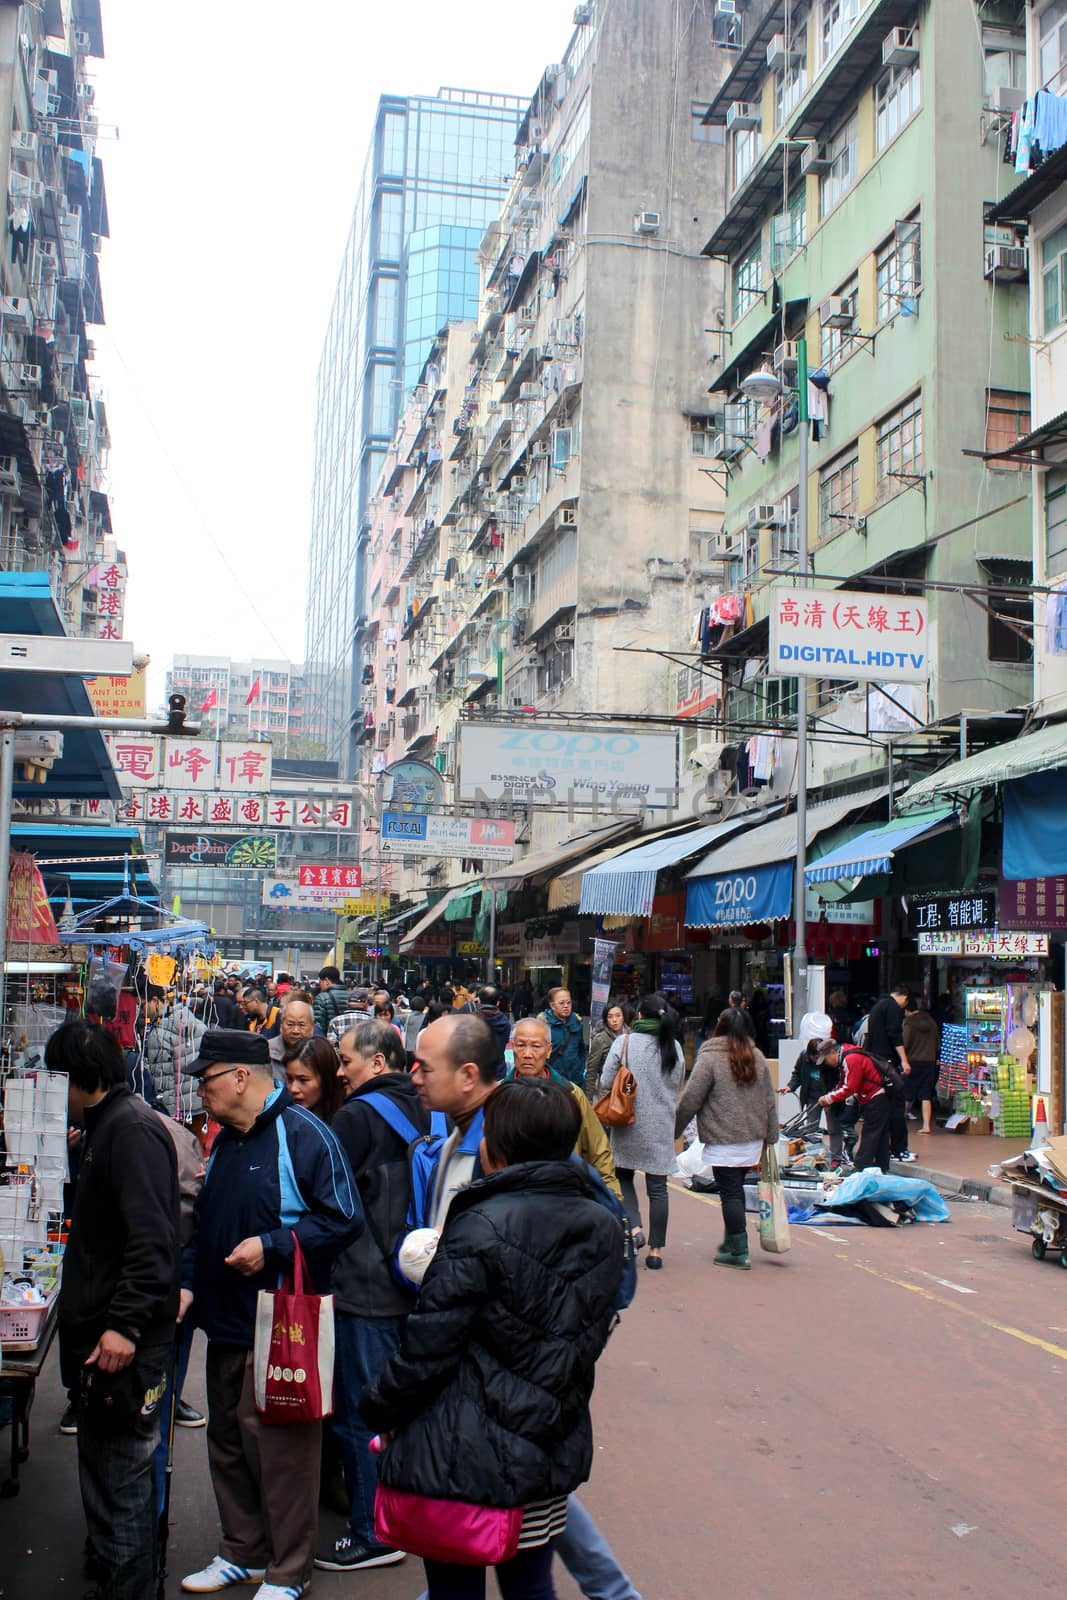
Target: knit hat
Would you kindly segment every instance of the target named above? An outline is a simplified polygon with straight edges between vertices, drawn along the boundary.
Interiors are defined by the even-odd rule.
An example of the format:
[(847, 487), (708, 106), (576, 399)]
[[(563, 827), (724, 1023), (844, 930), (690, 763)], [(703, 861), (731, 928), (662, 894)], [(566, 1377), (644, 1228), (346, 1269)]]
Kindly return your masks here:
[(263, 1035), (232, 1029), (216, 1029), (205, 1032), (201, 1039), (198, 1056), (189, 1069), (190, 1075), (199, 1076), (211, 1065), (219, 1063), (250, 1066), (269, 1065), (271, 1059), (268, 1041)]

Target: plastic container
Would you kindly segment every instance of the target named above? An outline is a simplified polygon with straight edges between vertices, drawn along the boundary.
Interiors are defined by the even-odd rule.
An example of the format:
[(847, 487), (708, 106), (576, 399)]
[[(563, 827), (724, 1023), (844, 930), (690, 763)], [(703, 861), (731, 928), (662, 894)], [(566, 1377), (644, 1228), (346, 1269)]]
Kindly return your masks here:
[(53, 1297), (43, 1304), (36, 1306), (12, 1306), (0, 1305), (0, 1344), (7, 1347), (13, 1344), (36, 1345), (52, 1302)]

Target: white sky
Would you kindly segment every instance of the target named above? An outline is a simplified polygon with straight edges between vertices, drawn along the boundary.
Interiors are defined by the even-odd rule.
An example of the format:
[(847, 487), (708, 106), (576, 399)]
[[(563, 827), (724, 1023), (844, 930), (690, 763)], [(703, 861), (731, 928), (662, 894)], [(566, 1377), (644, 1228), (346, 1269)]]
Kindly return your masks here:
[(151, 654), (150, 695), (162, 694), (163, 674), (175, 652), (302, 657), (316, 367), (379, 94), (434, 93), (442, 84), (530, 96), (546, 63), (561, 58), (570, 36), (574, 0), (541, 0), (525, 7), (496, 0), (319, 0), (309, 5), (199, 0), (164, 6), (153, 0), (102, 0), (106, 60), (96, 64), (96, 111), (103, 127), (117, 125), (120, 137), (101, 141), (112, 233), (101, 255), (106, 327), (93, 330), (112, 434), (110, 479), (113, 526), (130, 564), (125, 635)]

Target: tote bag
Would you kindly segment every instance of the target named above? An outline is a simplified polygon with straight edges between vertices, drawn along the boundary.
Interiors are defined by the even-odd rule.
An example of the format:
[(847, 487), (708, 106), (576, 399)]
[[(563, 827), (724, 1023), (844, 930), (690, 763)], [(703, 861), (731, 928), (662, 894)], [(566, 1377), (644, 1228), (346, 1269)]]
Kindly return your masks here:
[(375, 1499), (375, 1537), (379, 1543), (430, 1560), (459, 1565), (494, 1566), (511, 1559), (516, 1554), (523, 1521), (523, 1507), (500, 1509), (435, 1498), (378, 1484)]
[(628, 1054), (629, 1034), (623, 1041), (622, 1059), (608, 1092), (594, 1106), (595, 1114), (605, 1127), (624, 1127), (633, 1125), (636, 1117), (635, 1106), (637, 1084), (634, 1075), (628, 1070)]
[(334, 1296), (310, 1293), (305, 1289), (306, 1262), (294, 1232), (294, 1261), (290, 1281), (277, 1291), (258, 1292), (254, 1349), (254, 1397), (256, 1409), (267, 1423), (301, 1423), (329, 1417), (333, 1410), (334, 1332)]
[(790, 1236), (786, 1200), (780, 1176), (776, 1149), (768, 1146), (761, 1157), (758, 1191), (759, 1211), (759, 1236), (761, 1249), (773, 1253), (786, 1253), (790, 1248)]

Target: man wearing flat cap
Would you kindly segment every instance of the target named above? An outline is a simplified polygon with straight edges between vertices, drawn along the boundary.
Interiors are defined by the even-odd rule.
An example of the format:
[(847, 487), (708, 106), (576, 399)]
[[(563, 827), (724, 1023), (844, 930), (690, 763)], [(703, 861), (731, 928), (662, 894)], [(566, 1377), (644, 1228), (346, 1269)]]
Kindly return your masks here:
[(206, 1593), (255, 1582), (262, 1600), (301, 1596), (311, 1576), (317, 1521), (322, 1422), (266, 1426), (255, 1410), (252, 1357), (258, 1291), (275, 1289), (292, 1264), (295, 1232), (318, 1291), (328, 1289), (332, 1261), (363, 1229), (363, 1211), (348, 1161), (327, 1125), (294, 1103), (285, 1088), (275, 1086), (268, 1042), (263, 1035), (230, 1030), (206, 1031), (192, 1067), (205, 1113), (221, 1125), (196, 1205), (194, 1233), (183, 1259), (181, 1317), (190, 1307), (207, 1338), (208, 1460), (223, 1532), (218, 1552), (205, 1568), (183, 1579), (185, 1592)]

